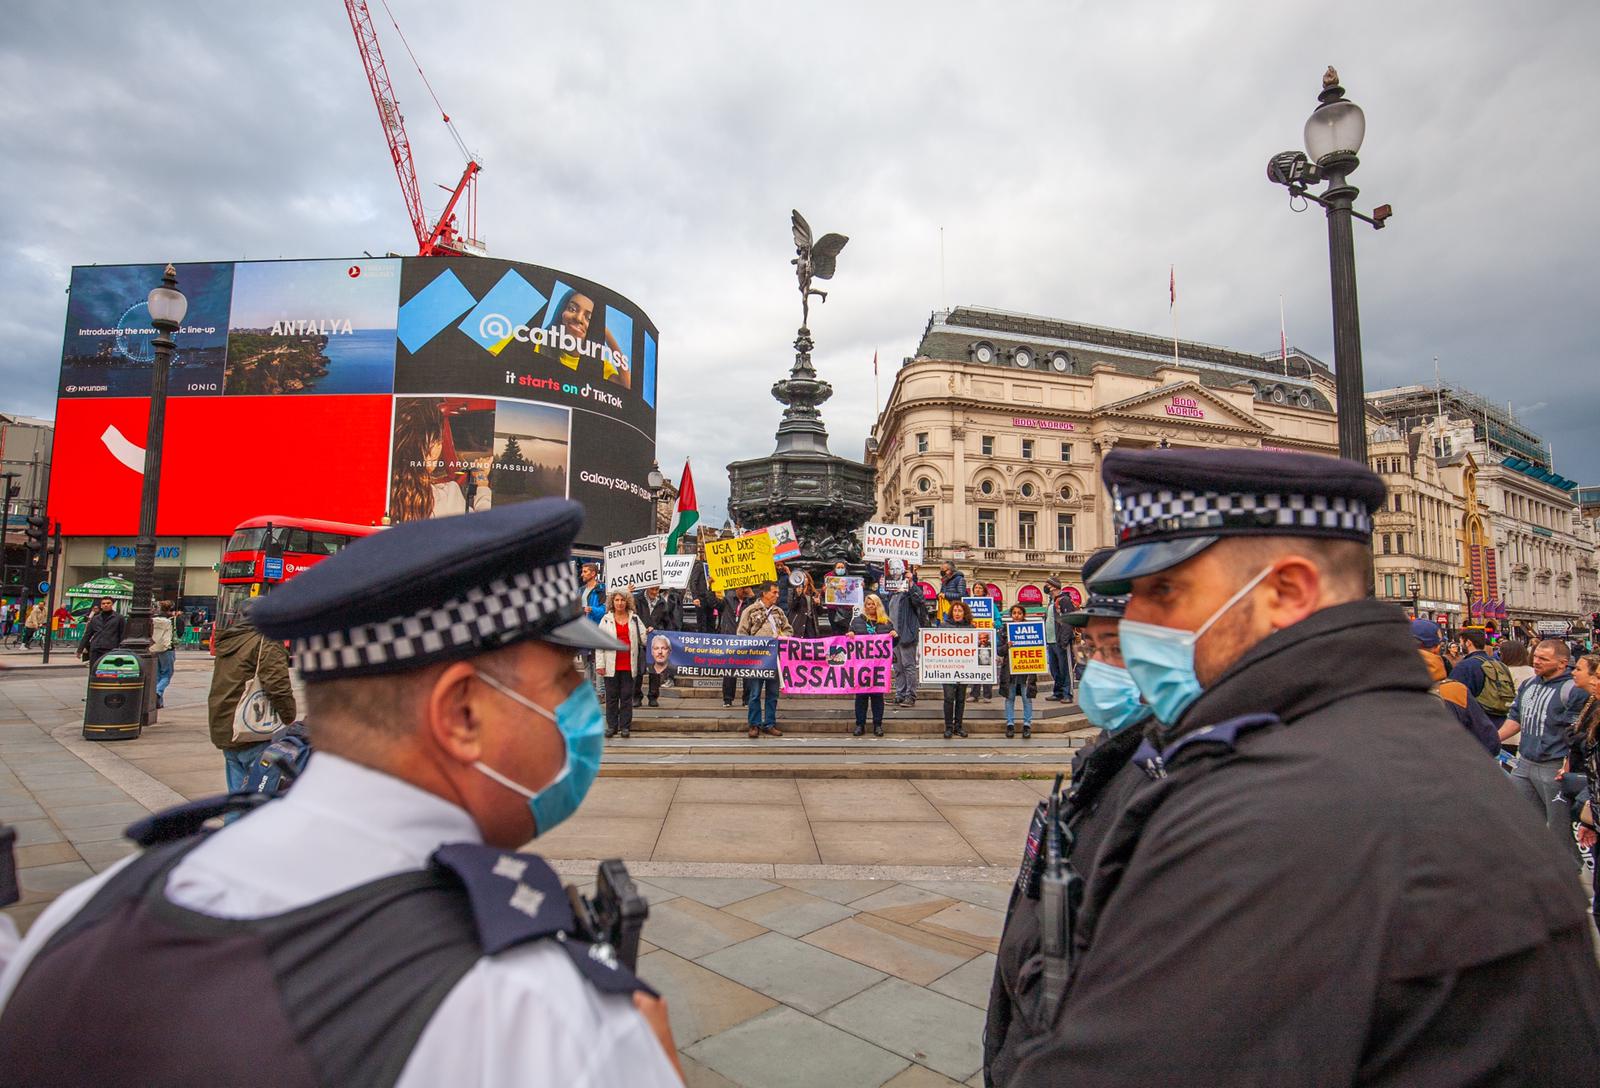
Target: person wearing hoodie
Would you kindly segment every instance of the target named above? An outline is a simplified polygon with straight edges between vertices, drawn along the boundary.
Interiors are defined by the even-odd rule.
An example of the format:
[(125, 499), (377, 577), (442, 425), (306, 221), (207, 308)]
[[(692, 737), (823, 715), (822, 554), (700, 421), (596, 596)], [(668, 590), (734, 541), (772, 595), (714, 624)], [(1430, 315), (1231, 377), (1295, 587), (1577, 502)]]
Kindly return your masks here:
[(1462, 726), (1492, 755), (1498, 754), (1500, 743), (1497, 727), (1465, 684), (1457, 680), (1447, 678), (1449, 671), (1440, 652), (1441, 640), (1438, 626), (1433, 620), (1417, 619), (1411, 622), (1412, 633), (1417, 642), (1419, 653), (1433, 683), (1433, 691)]
[(230, 793), (243, 788), (254, 759), (269, 742), (236, 741), (233, 737), (234, 714), (247, 685), (252, 678), (258, 679), (279, 721), (287, 724), (296, 721), (297, 707), (290, 681), (288, 650), (281, 641), (266, 639), (250, 622), (250, 614), (258, 598), (249, 598), (241, 605), (235, 621), (215, 637), (215, 661), (208, 699), (208, 721), (211, 741), (224, 755), (227, 787)]
[(1572, 832), (1569, 806), (1561, 796), (1559, 778), (1569, 755), (1572, 729), (1589, 694), (1574, 679), (1568, 645), (1557, 638), (1540, 641), (1532, 656), (1533, 677), (1522, 683), (1499, 733), (1503, 739), (1521, 731), (1519, 755), (1510, 777), (1519, 794), (1531, 804), (1575, 867), (1583, 864)]
[(888, 600), (886, 609), (891, 624), (896, 633), (894, 656), (894, 701), (897, 706), (908, 707), (915, 705), (918, 684), (917, 661), (921, 637), (921, 630), (926, 621), (926, 603), (912, 567), (906, 574), (906, 588), (895, 592)]
[[(1079, 705), (1091, 723), (1102, 730), (1101, 736), (1077, 752), (1060, 816), (1071, 836), (1067, 859), (1079, 876), (1087, 877), (1112, 825), (1134, 791), (1152, 776), (1134, 757), (1152, 713), (1122, 662), (1118, 628), (1128, 597), (1091, 593), (1080, 610), (1063, 617), (1070, 630), (1082, 630), (1092, 655), (1079, 690)], [(990, 1084), (1007, 1084), (1027, 1043), (1049, 1032), (1050, 1023), (1043, 1010), (1040, 989), (1042, 933), (1039, 880), (1047, 805), (1039, 802), (1023, 849), (1024, 863), (1011, 894), (998, 953), (984, 1033), (984, 1067)], [(1084, 563), (1084, 579), (1091, 577), (1114, 553), (1107, 547), (1091, 555)]]

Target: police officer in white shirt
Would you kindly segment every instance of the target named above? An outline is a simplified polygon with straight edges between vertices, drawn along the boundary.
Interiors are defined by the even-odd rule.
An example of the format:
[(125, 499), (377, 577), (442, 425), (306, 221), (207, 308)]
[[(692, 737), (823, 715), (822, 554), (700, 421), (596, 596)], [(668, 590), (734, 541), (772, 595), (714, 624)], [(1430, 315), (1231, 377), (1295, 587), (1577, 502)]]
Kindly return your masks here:
[(548, 832), (576, 809), (598, 772), (604, 725), (593, 691), (573, 666), (573, 649), (613, 647), (584, 613), (569, 551), (583, 519), (581, 507), (563, 500), (538, 500), (475, 514), (400, 525), (357, 542), (261, 600), (251, 618), (268, 637), (290, 639), (306, 691), (315, 756), (289, 793), (208, 834), (190, 834), (217, 806), (201, 802), (154, 817), (135, 833), (148, 849), (61, 896), (36, 922), (0, 983), (0, 1078), (15, 1083), (143, 1083), (169, 1085), (678, 1085), (681, 1079), (664, 1003), (579, 923), (553, 869), (516, 846)]

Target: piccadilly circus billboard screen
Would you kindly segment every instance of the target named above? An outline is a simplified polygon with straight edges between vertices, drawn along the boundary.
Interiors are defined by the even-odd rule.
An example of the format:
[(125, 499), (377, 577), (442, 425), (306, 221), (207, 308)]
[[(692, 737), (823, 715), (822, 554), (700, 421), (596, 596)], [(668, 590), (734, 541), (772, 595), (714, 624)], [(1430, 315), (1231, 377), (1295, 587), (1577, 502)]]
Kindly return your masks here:
[[(642, 535), (651, 523), (647, 476), (655, 458), (658, 329), (635, 304), (602, 285), (554, 269), (498, 259), (417, 257), (178, 264), (179, 287), (190, 300), (169, 372), (158, 530), (162, 536), (224, 536), (245, 519), (271, 513), (367, 524), (442, 516), (545, 496), (567, 496), (584, 504), (588, 516), (579, 542), (593, 547)], [(154, 352), (145, 296), (160, 281), (162, 265), (77, 266), (72, 273), (59, 390), (50, 508), (68, 535), (127, 535), (137, 531)]]

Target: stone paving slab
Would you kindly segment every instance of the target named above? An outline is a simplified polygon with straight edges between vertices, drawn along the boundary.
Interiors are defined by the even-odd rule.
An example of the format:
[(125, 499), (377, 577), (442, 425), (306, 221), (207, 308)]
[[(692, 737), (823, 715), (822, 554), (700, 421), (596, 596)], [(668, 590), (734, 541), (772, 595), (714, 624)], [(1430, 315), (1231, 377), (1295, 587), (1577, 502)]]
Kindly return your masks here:
[(780, 1007), (689, 1048), (688, 1055), (743, 1088), (877, 1088), (910, 1064), (906, 1059), (831, 1025), (806, 1016), (792, 1008)]
[(896, 978), (890, 978), (823, 1013), (821, 1019), (877, 1045), (955, 1079), (967, 1079), (982, 1067), (983, 1012), (965, 1003)]
[(757, 991), (804, 1012), (816, 1014), (886, 978), (883, 973), (827, 951), (778, 933), (768, 932), (701, 957), (702, 965)]

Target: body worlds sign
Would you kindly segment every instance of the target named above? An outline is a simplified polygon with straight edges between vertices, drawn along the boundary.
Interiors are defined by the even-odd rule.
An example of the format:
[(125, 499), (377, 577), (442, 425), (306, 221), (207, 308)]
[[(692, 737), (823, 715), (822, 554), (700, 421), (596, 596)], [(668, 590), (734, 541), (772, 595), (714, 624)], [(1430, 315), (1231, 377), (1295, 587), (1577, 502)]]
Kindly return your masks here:
[(1167, 415), (1187, 418), (1204, 419), (1206, 415), (1196, 399), (1188, 397), (1176, 396), (1164, 407)]

